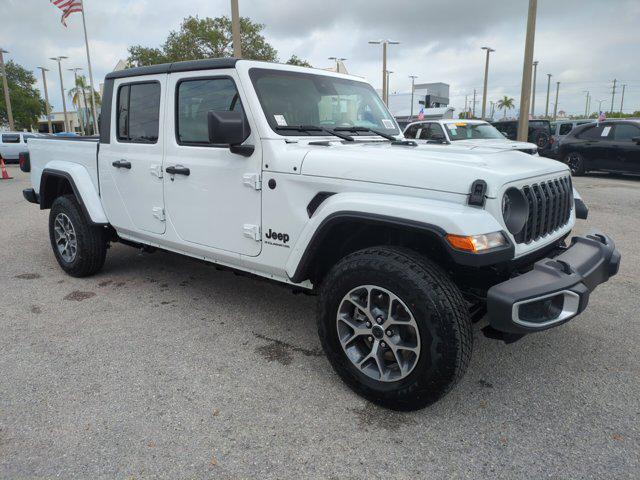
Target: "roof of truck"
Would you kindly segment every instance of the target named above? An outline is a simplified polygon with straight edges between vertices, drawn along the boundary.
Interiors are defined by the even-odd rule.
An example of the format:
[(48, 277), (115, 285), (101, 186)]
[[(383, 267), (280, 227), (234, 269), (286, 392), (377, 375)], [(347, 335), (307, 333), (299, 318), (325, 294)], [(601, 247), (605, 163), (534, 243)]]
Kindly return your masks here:
[(131, 68), (112, 72), (106, 75), (106, 80), (113, 79), (159, 74), (175, 72), (180, 72), (230, 68), (234, 68), (239, 59), (231, 57), (229, 58), (218, 58), (177, 62)]

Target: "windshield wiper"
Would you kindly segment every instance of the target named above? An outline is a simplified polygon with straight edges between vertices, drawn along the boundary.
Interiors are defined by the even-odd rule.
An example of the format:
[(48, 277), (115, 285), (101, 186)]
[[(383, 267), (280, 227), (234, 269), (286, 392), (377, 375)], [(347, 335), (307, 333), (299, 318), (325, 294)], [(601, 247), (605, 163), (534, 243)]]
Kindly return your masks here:
[(318, 126), (312, 125), (291, 125), (289, 126), (275, 126), (276, 130), (292, 130), (302, 132), (324, 132), (338, 137), (348, 141), (354, 141), (354, 138), (348, 135), (339, 133), (334, 130)]
[(346, 131), (355, 133), (360, 132), (369, 132), (380, 136), (388, 140), (396, 142), (397, 138), (389, 134), (384, 133), (377, 130), (366, 127), (358, 127), (352, 126), (354, 127), (337, 127), (333, 130), (338, 131)]

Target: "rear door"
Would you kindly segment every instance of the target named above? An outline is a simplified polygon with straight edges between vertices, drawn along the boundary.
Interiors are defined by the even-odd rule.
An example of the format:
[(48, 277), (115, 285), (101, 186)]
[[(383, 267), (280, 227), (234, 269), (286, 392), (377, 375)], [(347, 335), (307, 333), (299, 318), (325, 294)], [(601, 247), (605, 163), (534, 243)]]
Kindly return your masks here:
[(126, 78), (115, 81), (113, 92), (112, 124), (110, 144), (100, 144), (100, 176), (101, 194), (105, 210), (112, 225), (121, 230), (133, 233), (146, 232), (161, 234), (165, 232), (162, 164), (164, 153), (164, 117), (166, 81), (167, 75), (152, 75), (136, 79)]
[(615, 169), (629, 172), (640, 173), (640, 146), (631, 139), (640, 137), (640, 127), (629, 123), (623, 123), (614, 125), (613, 139), (612, 144), (614, 149), (613, 153)]
[[(252, 133), (245, 143), (256, 146), (252, 155), (248, 157), (232, 153), (227, 146), (210, 144), (208, 134), (207, 116), (209, 111), (237, 111), (246, 113), (244, 97), (235, 69), (216, 70), (214, 75), (209, 72), (191, 72), (171, 73), (168, 84), (169, 96), (166, 153), (164, 164), (164, 182), (167, 217), (182, 240), (194, 244), (249, 256), (258, 256), (261, 250), (261, 202), (260, 179), (262, 154), (256, 127), (248, 114), (248, 120)], [(166, 172), (170, 166), (179, 170), (175, 175)]]

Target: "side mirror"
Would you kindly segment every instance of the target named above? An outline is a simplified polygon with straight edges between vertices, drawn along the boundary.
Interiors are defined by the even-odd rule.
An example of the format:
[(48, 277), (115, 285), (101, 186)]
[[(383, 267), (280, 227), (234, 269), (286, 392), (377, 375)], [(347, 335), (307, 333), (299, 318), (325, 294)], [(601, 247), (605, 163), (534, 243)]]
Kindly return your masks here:
[(632, 138), (632, 141), (637, 144), (640, 144), (640, 136), (637, 136)]
[(245, 156), (250, 156), (253, 152), (255, 148), (251, 145), (241, 145), (248, 137), (250, 133), (250, 129), (245, 119), (244, 113), (232, 111), (208, 111), (208, 133), (210, 143), (220, 145), (228, 145), (232, 153), (236, 153)]

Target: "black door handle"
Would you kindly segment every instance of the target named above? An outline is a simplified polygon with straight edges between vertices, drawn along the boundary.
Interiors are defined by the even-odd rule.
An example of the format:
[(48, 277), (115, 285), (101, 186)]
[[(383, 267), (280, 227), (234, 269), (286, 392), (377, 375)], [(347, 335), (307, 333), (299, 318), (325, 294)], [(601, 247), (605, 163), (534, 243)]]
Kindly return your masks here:
[(177, 175), (175, 174), (189, 176), (190, 174), (190, 169), (186, 167), (180, 166), (170, 166), (165, 168), (166, 173), (173, 175)]
[(119, 161), (114, 161), (112, 164), (113, 167), (120, 168), (131, 169), (131, 163), (127, 161), (123, 160), (117, 160)]

